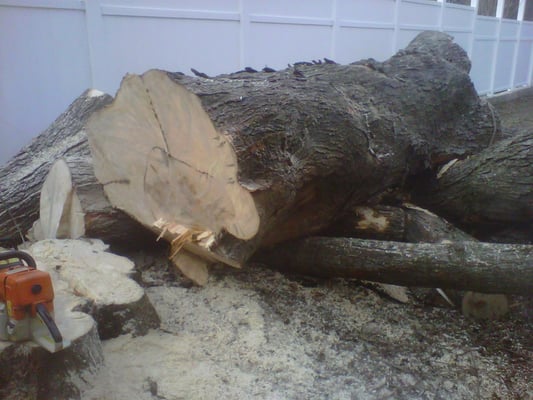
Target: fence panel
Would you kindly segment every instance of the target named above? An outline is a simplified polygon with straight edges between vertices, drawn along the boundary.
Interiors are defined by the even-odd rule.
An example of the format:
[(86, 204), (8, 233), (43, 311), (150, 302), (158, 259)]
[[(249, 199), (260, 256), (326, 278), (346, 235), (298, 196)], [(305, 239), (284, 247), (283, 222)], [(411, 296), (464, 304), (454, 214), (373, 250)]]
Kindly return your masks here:
[[(4, 161), (25, 143), (48, 125), (86, 88), (93, 87), (113, 94), (125, 73), (141, 73), (150, 68), (159, 68), (190, 73), (191, 67), (211, 75), (235, 71), (248, 66), (260, 69), (264, 67), (283, 68), (289, 63), (326, 57), (345, 63), (371, 57), (381, 61), (389, 57), (397, 50), (404, 47), (422, 30), (439, 30), (449, 33), (469, 54), (472, 60), (471, 76), (479, 93), (488, 94), (531, 84), (533, 67), (533, 22), (478, 16), (476, 7), (448, 3), (444, 0), (294, 0), (43, 0), (0, 0), (0, 163)], [(518, 19), (522, 19), (526, 3), (522, 1)], [(503, 0), (498, 0), (499, 16), (503, 8)]]
[(4, 161), (18, 150), (20, 146), (38, 133), (58, 116), (58, 111), (63, 109), (84, 90), (91, 86), (87, 39), (84, 12), (79, 1), (64, 1), (51, 4), (42, 1), (43, 8), (0, 7), (0, 162)]
[(513, 87), (526, 86), (531, 85), (531, 75), (533, 71), (533, 22), (529, 22), (523, 21), (522, 23), (516, 58), (516, 69), (514, 77)]

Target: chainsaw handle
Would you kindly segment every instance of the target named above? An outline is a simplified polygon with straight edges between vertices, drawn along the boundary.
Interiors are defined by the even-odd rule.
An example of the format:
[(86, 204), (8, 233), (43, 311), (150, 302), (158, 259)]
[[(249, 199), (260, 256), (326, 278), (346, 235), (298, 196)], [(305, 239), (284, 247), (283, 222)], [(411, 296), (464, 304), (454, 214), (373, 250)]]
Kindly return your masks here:
[[(0, 261), (3, 260), (8, 260), (14, 258), (25, 261), (28, 266), (35, 269), (37, 268), (36, 263), (32, 256), (25, 252), (21, 251), (13, 250), (12, 250), (4, 252), (0, 252)], [(0, 265), (0, 270), (6, 268), (7, 268), (11, 265), (8, 264), (5, 266)]]

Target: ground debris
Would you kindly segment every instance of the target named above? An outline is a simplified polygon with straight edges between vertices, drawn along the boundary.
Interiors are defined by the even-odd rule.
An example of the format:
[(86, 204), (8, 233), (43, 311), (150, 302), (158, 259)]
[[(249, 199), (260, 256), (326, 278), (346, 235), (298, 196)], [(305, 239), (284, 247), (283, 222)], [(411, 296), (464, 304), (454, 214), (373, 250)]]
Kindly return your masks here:
[[(112, 391), (116, 399), (128, 398), (151, 399), (156, 386), (158, 398), (175, 399), (255, 398), (276, 399), (464, 399), (468, 398), (509, 399), (530, 397), (533, 390), (529, 377), (533, 363), (528, 350), (531, 340), (527, 334), (531, 327), (515, 312), (501, 322), (482, 323), (465, 319), (459, 311), (396, 303), (357, 283), (343, 280), (324, 281), (292, 278), (256, 265), (242, 270), (214, 269), (207, 287), (151, 286), (145, 290), (161, 318), (163, 326), (143, 337), (122, 336), (104, 343), (107, 367), (100, 386)], [(100, 400), (98, 392), (84, 394), (86, 400)]]

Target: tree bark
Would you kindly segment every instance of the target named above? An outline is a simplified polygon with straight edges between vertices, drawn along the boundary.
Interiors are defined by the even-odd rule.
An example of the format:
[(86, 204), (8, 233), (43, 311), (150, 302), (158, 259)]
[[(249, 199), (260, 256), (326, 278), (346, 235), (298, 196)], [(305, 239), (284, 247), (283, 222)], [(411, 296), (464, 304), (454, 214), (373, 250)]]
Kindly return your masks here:
[(485, 293), (531, 294), (533, 289), (533, 246), (471, 242), (433, 243), (420, 243), (416, 244), (341, 238), (312, 237), (277, 246), (258, 254), (255, 260), (267, 264), (283, 271), (320, 277), (340, 277), (365, 280), (409, 286), (434, 287), (470, 290)]
[[(344, 213), (335, 224), (325, 232), (328, 236), (337, 237), (346, 237), (414, 243), (426, 243), (477, 242), (477, 239), (460, 230), (442, 218), (426, 210), (413, 205), (404, 203), (400, 206), (386, 206), (380, 205), (372, 207), (360, 206)], [(506, 312), (507, 308), (502, 306), (501, 302), (507, 299), (502, 295), (496, 297), (500, 301), (494, 302), (495, 295), (489, 295), (482, 293), (465, 292), (455, 289), (449, 289), (444, 292), (440, 289), (409, 286), (409, 293), (423, 303), (447, 307), (451, 305), (457, 306), (462, 304), (463, 314), (477, 317), (489, 315), (493, 318), (499, 317)], [(464, 301), (473, 297), (477, 298), (475, 302)]]
[(261, 217), (259, 233), (250, 241), (236, 241), (226, 236), (220, 242), (219, 249), (231, 258), (245, 260), (259, 247), (315, 233), (328, 226), (343, 208), (352, 204), (376, 203), (392, 189), (402, 188), (406, 179), (456, 157), (478, 152), (500, 135), (499, 121), (485, 102), (479, 99), (468, 76), (470, 65), (466, 53), (447, 36), (439, 33), (427, 32), (418, 36), (407, 48), (383, 63), (368, 60), (348, 65), (298, 65), (277, 73), (241, 73), (209, 79), (197, 79), (175, 74), (174, 78), (198, 96), (217, 128), (230, 134), (239, 162), (239, 181), (254, 190), (254, 199)]
[(452, 163), (428, 183), (425, 183), (415, 196), (417, 203), (473, 231), (474, 235), (483, 239), (489, 237), (499, 231), (513, 229), (531, 233), (533, 228), (533, 132), (525, 131), (499, 142), (477, 154)]

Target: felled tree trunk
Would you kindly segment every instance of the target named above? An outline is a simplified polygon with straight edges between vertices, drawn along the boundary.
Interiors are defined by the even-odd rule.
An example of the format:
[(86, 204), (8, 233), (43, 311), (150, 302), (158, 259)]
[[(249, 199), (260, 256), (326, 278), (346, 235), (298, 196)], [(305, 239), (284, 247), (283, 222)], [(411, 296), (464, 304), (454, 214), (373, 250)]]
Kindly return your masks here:
[[(180, 257), (182, 246), (195, 242), (201, 250), (187, 257), (186, 262), (201, 265), (200, 260), (211, 254), (214, 258), (239, 267), (259, 248), (314, 233), (326, 228), (347, 206), (378, 202), (394, 190), (401, 192), (407, 178), (432, 169), (450, 160), (478, 152), (499, 136), (499, 125), (489, 106), (478, 97), (468, 75), (470, 65), (466, 53), (446, 35), (438, 32), (421, 33), (406, 49), (382, 63), (369, 60), (343, 66), (329, 63), (317, 65), (299, 64), (279, 72), (238, 73), (211, 78), (194, 78), (157, 71), (125, 78), (114, 102), (92, 113), (89, 119), (83, 109), (79, 119), (88, 132), (97, 181), (88, 173), (87, 184), (96, 199), (109, 198), (112, 205), (124, 211), (147, 227), (160, 231), (173, 242), (175, 256)], [(11, 176), (13, 163), (0, 172), (20, 192), (28, 192), (28, 185), (21, 188)], [(55, 127), (37, 139), (43, 149), (54, 134)], [(134, 232), (117, 223), (127, 238)], [(11, 213), (18, 217), (17, 204), (10, 204)], [(14, 237), (14, 230), (0, 232), (3, 236)], [(67, 162), (74, 178), (77, 167)], [(94, 223), (92, 234), (101, 237)], [(37, 182), (32, 197), (36, 203)], [(105, 204), (95, 200), (91, 204)]]
[[(219, 142), (222, 149), (228, 140), (236, 153), (227, 155), (229, 169), (238, 166), (238, 183), (252, 194), (259, 219), (257, 230), (251, 235), (219, 235), (211, 250), (238, 264), (244, 262), (259, 247), (310, 234), (326, 227), (348, 203), (358, 204), (378, 198), (392, 188), (401, 187), (407, 177), (454, 158), (478, 151), (486, 146), (498, 130), (489, 107), (479, 99), (468, 76), (469, 63), (465, 53), (445, 35), (437, 33), (421, 34), (407, 49), (384, 63), (364, 62), (346, 66), (332, 65), (299, 65), (277, 73), (240, 73), (209, 79), (197, 79), (174, 74), (174, 80), (199, 96), (203, 107), (222, 136), (217, 136), (185, 93), (159, 72), (151, 72), (141, 77), (126, 78), (114, 104), (95, 115), (89, 124), (94, 154), (99, 154), (94, 166), (104, 174), (100, 178), (108, 195), (116, 189), (114, 204), (122, 199), (152, 198), (155, 192), (162, 192), (157, 204), (165, 203), (165, 211), (141, 216), (145, 224), (164, 216), (165, 221), (220, 233), (222, 228), (229, 231), (234, 220), (222, 222), (215, 217), (205, 218), (213, 208), (220, 215), (234, 215), (236, 208), (194, 196), (192, 192), (209, 192), (222, 199), (229, 198), (216, 185), (234, 185), (233, 172), (213, 174), (210, 170), (213, 159), (223, 159), (216, 147), (210, 151), (209, 143)], [(115, 159), (128, 151), (128, 164), (135, 160), (139, 165), (134, 184)], [(187, 205), (175, 197), (172, 202), (180, 218), (169, 215), (171, 187), (186, 193)], [(184, 103), (192, 113), (194, 120), (176, 114)], [(196, 131), (199, 144), (187, 143), (188, 131)], [(141, 213), (135, 206), (117, 205), (134, 216)], [(190, 191), (186, 185), (202, 183), (202, 178), (213, 183)], [(204, 206), (192, 213), (183, 209), (203, 202)], [(143, 187), (136, 195), (125, 195), (134, 187)], [(140, 139), (151, 137), (153, 142), (140, 146)], [(97, 143), (99, 132), (107, 132), (102, 143)], [(187, 182), (177, 182), (185, 175)], [(195, 154), (194, 163), (188, 153)]]
[(200, 97), (203, 105), (218, 129), (230, 134), (239, 162), (239, 181), (252, 190), (261, 218), (259, 232), (253, 239), (245, 242), (226, 237), (220, 241), (220, 249), (236, 259), (244, 260), (261, 245), (269, 245), (316, 232), (329, 225), (342, 209), (351, 204), (376, 203), (391, 190), (401, 188), (408, 177), (462, 155), (472, 154), (487, 146), (493, 137), (499, 137), (499, 124), (488, 105), (479, 99), (468, 76), (470, 64), (465, 52), (444, 34), (427, 32), (418, 36), (407, 48), (382, 64), (371, 60), (345, 66), (333, 65), (298, 65), (278, 73), (241, 73), (209, 79), (194, 79), (174, 74), (175, 79)]

